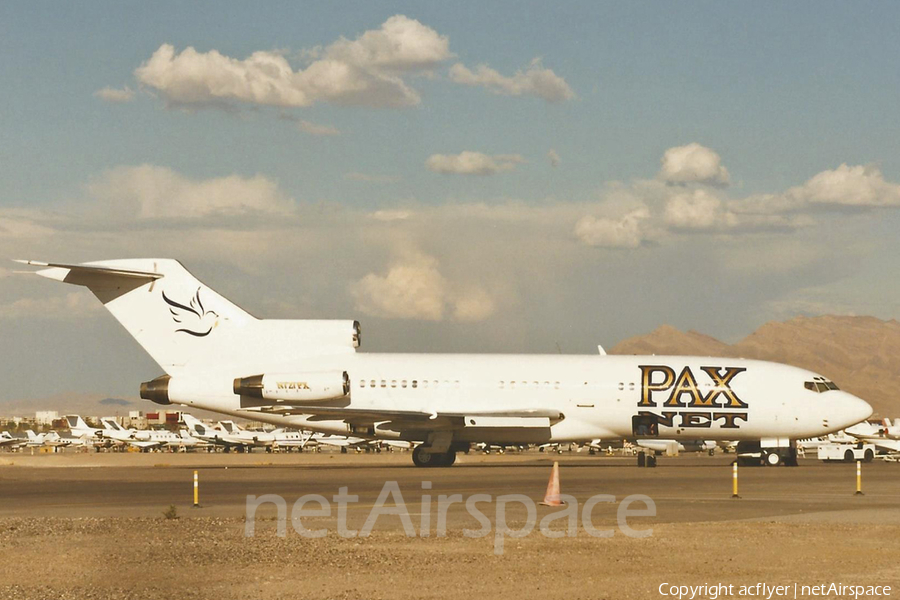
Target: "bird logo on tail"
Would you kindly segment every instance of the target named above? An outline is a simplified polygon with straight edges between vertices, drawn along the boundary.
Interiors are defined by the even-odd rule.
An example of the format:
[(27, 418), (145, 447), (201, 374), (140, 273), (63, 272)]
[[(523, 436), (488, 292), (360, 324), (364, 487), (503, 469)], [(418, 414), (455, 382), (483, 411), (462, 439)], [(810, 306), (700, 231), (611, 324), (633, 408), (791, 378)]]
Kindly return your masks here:
[(167, 303), (174, 322), (184, 326), (175, 331), (198, 337), (204, 337), (210, 334), (218, 324), (219, 315), (214, 311), (205, 309), (200, 297), (201, 288), (198, 287), (197, 291), (187, 305), (175, 301), (167, 297), (164, 290), (161, 297)]

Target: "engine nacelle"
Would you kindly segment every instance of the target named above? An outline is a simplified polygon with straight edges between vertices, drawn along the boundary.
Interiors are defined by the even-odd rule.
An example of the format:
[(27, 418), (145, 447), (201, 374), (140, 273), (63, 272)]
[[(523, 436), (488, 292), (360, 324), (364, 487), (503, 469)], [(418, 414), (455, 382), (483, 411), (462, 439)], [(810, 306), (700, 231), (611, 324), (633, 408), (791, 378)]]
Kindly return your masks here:
[(163, 405), (170, 405), (169, 394), (169, 383), (172, 378), (168, 375), (164, 375), (147, 382), (143, 382), (140, 387), (140, 398), (150, 400), (155, 403)]
[(277, 402), (307, 403), (328, 401), (346, 397), (350, 392), (350, 380), (347, 371), (328, 372), (284, 373), (266, 374), (234, 379), (233, 392), (241, 396)]

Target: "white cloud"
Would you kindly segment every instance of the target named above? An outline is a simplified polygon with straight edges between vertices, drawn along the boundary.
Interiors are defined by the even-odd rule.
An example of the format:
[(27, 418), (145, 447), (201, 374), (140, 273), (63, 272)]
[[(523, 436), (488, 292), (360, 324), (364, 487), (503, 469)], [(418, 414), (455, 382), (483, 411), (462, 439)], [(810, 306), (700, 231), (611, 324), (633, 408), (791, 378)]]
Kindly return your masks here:
[(421, 256), (401, 264), (394, 264), (385, 275), (369, 274), (364, 277), (352, 287), (351, 291), (356, 300), (357, 309), (366, 314), (380, 317), (437, 321), (442, 320), (444, 313), (444, 298), (446, 291), (446, 282), (437, 268), (437, 261), (430, 257)]
[(716, 152), (697, 143), (692, 143), (684, 146), (674, 147), (666, 150), (661, 160), (661, 168), (659, 176), (665, 182), (674, 184), (695, 183), (724, 186), (728, 184), (730, 179), (727, 169), (721, 165), (721, 158)]
[(496, 94), (515, 96), (532, 95), (549, 102), (559, 102), (574, 98), (575, 94), (563, 78), (555, 74), (552, 70), (543, 67), (540, 59), (535, 59), (525, 71), (520, 70), (510, 77), (502, 75), (495, 70), (483, 64), (478, 66), (472, 71), (460, 63), (453, 65), (449, 71), (450, 80), (463, 85), (484, 87)]
[(92, 182), (88, 187), (89, 193), (102, 203), (103, 207), (112, 213), (125, 217), (148, 219), (161, 218), (195, 218), (211, 216), (231, 216), (258, 213), (285, 213), (291, 210), (293, 204), (279, 189), (275, 182), (263, 176), (244, 177), (237, 175), (201, 180), (192, 180), (168, 168), (151, 165), (143, 165), (134, 167), (118, 167), (107, 172)]
[(835, 169), (820, 172), (801, 185), (793, 187), (782, 193), (758, 195), (732, 202), (731, 209), (739, 213), (770, 215), (814, 209), (865, 209), (900, 206), (900, 185), (886, 181), (879, 168), (872, 166), (850, 166), (842, 164)]
[(133, 90), (126, 85), (121, 89), (112, 88), (108, 86), (96, 91), (93, 95), (98, 98), (107, 102), (118, 103), (127, 103), (134, 99), (135, 94)]
[(420, 254), (414, 254), (392, 265), (384, 276), (370, 272), (350, 288), (356, 302), (356, 308), (366, 314), (383, 318), (441, 321), (449, 311), (457, 321), (478, 321), (486, 319), (494, 312), (495, 306), (493, 300), (488, 293), (478, 288), (471, 288), (462, 293), (457, 292), (439, 271), (437, 260), (432, 257)]
[(737, 216), (725, 209), (722, 200), (703, 188), (677, 194), (668, 199), (665, 205), (664, 220), (666, 224), (676, 229), (695, 230), (726, 229), (737, 225)]
[(340, 130), (331, 126), (318, 124), (303, 120), (298, 120), (298, 129), (304, 133), (315, 136), (336, 136), (341, 134)]
[(811, 204), (856, 207), (873, 207), (900, 206), (900, 185), (887, 182), (879, 168), (872, 166), (849, 166), (843, 163), (838, 168), (821, 172), (810, 179), (799, 189), (790, 190), (788, 194), (796, 194)]
[(457, 155), (434, 154), (428, 158), (425, 164), (428, 169), (434, 172), (446, 174), (492, 175), (502, 171), (510, 171), (515, 169), (516, 165), (526, 162), (522, 156), (517, 154), (505, 155), (487, 155), (480, 152), (464, 151)]
[(490, 294), (483, 290), (475, 288), (467, 291), (458, 296), (454, 301), (453, 314), (455, 320), (463, 322), (472, 322), (484, 320), (493, 314), (496, 308), (495, 303)]
[(215, 50), (200, 53), (191, 46), (177, 54), (173, 46), (164, 44), (134, 72), (139, 82), (156, 90), (172, 105), (191, 106), (228, 106), (236, 102), (287, 107), (307, 107), (319, 102), (374, 107), (399, 107), (415, 105), (421, 100), (419, 94), (407, 84), (404, 77), (428, 72), (441, 62), (451, 57), (448, 38), (415, 20), (399, 14), (388, 19), (379, 29), (367, 31), (354, 40), (341, 38), (324, 49), (310, 54), (318, 57), (304, 69), (294, 70), (282, 53), (259, 50), (243, 60), (228, 57)]
[(547, 156), (550, 163), (551, 167), (557, 167), (561, 163), (561, 159), (558, 153), (553, 149), (548, 152)]
[(574, 233), (584, 243), (592, 246), (612, 248), (637, 248), (642, 244), (645, 234), (643, 224), (650, 216), (650, 211), (645, 206), (634, 210), (619, 218), (598, 217), (587, 215), (581, 218), (576, 224)]
[(368, 216), (373, 219), (384, 222), (399, 221), (403, 221), (408, 219), (414, 214), (410, 211), (406, 210), (378, 210)]

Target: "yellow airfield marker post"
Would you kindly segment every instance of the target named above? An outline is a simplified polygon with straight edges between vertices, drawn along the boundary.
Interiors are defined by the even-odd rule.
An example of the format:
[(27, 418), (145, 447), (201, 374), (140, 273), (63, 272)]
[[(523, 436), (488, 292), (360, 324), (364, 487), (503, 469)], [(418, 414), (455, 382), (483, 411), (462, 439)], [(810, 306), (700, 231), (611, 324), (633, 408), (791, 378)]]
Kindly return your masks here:
[(855, 495), (864, 495), (861, 489), (861, 461), (856, 461), (856, 490)]
[(733, 491), (732, 498), (741, 498), (738, 494), (738, 468), (737, 459), (733, 464), (732, 474), (733, 484)]

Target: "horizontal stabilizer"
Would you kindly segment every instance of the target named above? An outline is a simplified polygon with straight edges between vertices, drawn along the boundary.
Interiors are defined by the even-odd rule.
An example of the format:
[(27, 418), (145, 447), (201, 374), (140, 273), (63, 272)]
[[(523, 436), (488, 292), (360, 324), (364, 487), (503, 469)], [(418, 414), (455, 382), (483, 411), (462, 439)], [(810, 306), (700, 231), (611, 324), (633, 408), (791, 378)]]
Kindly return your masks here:
[(162, 273), (99, 266), (41, 262), (39, 261), (14, 259), (14, 262), (31, 266), (47, 268), (33, 272), (41, 276), (60, 281), (66, 281), (70, 276), (85, 275), (107, 275), (117, 277), (154, 280), (163, 277)]

